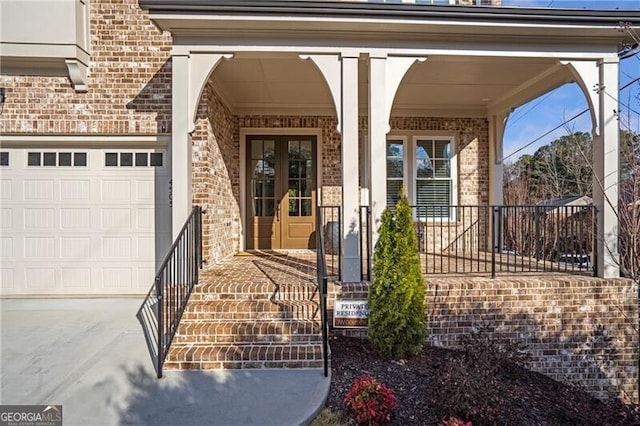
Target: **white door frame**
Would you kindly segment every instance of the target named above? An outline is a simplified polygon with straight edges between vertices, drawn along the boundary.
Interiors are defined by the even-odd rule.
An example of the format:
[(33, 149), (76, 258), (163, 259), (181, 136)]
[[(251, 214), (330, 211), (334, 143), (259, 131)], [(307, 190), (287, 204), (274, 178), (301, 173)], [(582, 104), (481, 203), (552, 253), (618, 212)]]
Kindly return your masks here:
[(241, 220), (239, 250), (244, 252), (246, 245), (246, 196), (247, 186), (246, 177), (246, 145), (248, 136), (259, 135), (308, 135), (316, 137), (316, 202), (318, 206), (321, 200), (322, 176), (322, 128), (240, 128), (239, 135), (240, 148), (239, 152), (240, 158), (240, 174), (239, 178), (240, 194), (240, 212)]

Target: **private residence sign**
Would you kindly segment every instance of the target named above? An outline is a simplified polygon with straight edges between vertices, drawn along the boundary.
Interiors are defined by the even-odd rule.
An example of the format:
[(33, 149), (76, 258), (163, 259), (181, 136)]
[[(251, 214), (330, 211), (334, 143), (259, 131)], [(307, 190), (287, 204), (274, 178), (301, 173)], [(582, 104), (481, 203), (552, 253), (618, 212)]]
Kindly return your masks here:
[(367, 328), (369, 309), (367, 300), (336, 300), (334, 305), (333, 326), (336, 328)]

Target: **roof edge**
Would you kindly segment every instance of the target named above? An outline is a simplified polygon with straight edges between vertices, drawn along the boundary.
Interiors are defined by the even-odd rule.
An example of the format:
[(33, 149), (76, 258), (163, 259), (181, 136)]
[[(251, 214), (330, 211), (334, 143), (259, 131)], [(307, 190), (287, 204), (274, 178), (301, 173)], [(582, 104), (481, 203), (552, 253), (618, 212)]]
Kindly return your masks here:
[(402, 3), (380, 3), (333, 1), (279, 0), (274, 1), (238, 0), (213, 1), (209, 0), (139, 0), (140, 7), (154, 14), (173, 14), (178, 13), (201, 14), (224, 14), (233, 15), (242, 14), (267, 16), (272, 15), (287, 15), (293, 17), (330, 16), (337, 17), (391, 19), (418, 19), (461, 20), (504, 23), (530, 23), (599, 26), (617, 24), (622, 21), (629, 22), (634, 26), (640, 26), (640, 10), (601, 10), (526, 8), (486, 6), (443, 6)]

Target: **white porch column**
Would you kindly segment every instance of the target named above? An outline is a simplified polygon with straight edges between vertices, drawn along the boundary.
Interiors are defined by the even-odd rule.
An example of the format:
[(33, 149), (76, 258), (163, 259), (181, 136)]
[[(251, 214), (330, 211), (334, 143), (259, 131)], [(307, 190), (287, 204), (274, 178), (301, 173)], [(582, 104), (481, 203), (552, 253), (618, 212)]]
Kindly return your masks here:
[(376, 52), (370, 54), (369, 96), (368, 115), (368, 126), (370, 174), (370, 192), (369, 197), (370, 201), (372, 230), (371, 229), (372, 247), (374, 247), (378, 237), (378, 229), (383, 211), (386, 207), (386, 136), (390, 129), (390, 117), (394, 99), (398, 88), (407, 71), (417, 60), (422, 62), (427, 58), (407, 57), (388, 57), (383, 53)]
[(565, 61), (564, 63), (570, 65), (572, 72), (583, 91), (590, 107), (593, 124), (593, 202), (598, 211), (597, 216), (596, 243), (595, 252), (598, 277), (619, 277), (618, 236), (618, 196), (619, 138), (619, 127), (615, 112), (618, 108), (617, 104), (618, 88), (618, 57), (612, 57), (599, 61)]
[(489, 124), (489, 205), (503, 205), (504, 201), (503, 194), (503, 172), (504, 166), (503, 161), (504, 155), (503, 151), (504, 131), (509, 112), (500, 112), (498, 113), (491, 113), (488, 118)]
[(176, 238), (192, 208), (192, 195), (191, 172), (192, 167), (191, 142), (189, 115), (189, 55), (172, 55), (172, 135), (171, 139), (172, 175), (171, 185), (172, 191), (172, 237)]
[(369, 160), (369, 169), (370, 174), (369, 181), (370, 187), (369, 196), (371, 215), (371, 236), (372, 240), (371, 247), (373, 248), (378, 239), (380, 220), (386, 205), (386, 134), (390, 131), (389, 116), (386, 112), (386, 63), (387, 59), (386, 55), (372, 56), (370, 58), (369, 95), (368, 116)]
[(342, 282), (361, 282), (360, 269), (361, 263), (359, 249), (360, 226), (359, 215), (359, 176), (358, 135), (358, 56), (349, 56), (343, 55), (341, 59), (342, 63), (342, 104), (341, 131), (342, 139), (341, 143), (342, 157), (342, 228), (343, 235), (342, 276)]
[(197, 107), (209, 77), (215, 68), (222, 59), (230, 59), (234, 55), (230, 53), (173, 53), (172, 58), (172, 140), (171, 145), (172, 163), (172, 235), (175, 240), (192, 208), (192, 147), (191, 134), (195, 129), (195, 123)]
[(594, 137), (593, 153), (594, 173), (594, 203), (598, 209), (597, 232), (597, 265), (598, 275), (605, 278), (614, 277), (619, 277), (620, 270), (619, 265), (618, 240), (619, 231), (618, 212), (619, 158), (619, 127), (615, 111), (618, 109), (617, 101), (618, 93), (618, 58), (606, 58), (599, 63), (599, 82), (598, 91), (599, 103), (598, 126), (599, 134)]

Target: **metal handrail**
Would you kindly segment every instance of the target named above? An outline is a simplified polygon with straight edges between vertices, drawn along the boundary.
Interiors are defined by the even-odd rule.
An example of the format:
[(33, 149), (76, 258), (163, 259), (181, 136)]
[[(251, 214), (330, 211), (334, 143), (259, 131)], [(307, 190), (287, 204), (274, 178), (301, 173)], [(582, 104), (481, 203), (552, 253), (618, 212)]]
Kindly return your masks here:
[(162, 368), (190, 296), (194, 287), (198, 283), (199, 271), (202, 267), (203, 262), (202, 253), (202, 210), (200, 206), (195, 206), (169, 250), (156, 275), (154, 282), (157, 301), (157, 363), (156, 370), (158, 378), (162, 378)]
[(328, 278), (324, 244), (324, 219), (322, 207), (317, 207), (316, 224), (316, 229), (317, 263), (316, 261), (317, 282), (320, 298), (321, 327), (322, 333), (322, 344), (323, 366), (324, 376), (328, 378), (328, 334), (327, 311), (327, 298)]
[[(418, 248), (424, 263), (423, 270), (425, 274), (485, 274), (494, 278), (499, 273), (544, 272), (561, 272), (597, 275), (595, 254), (596, 240), (595, 224), (596, 218), (596, 208), (592, 205), (562, 206), (538, 205), (413, 205), (412, 209), (418, 241)], [(370, 210), (363, 207), (361, 211), (360, 227), (369, 230), (371, 225)], [(372, 255), (371, 247), (365, 254), (366, 246), (361, 238), (371, 239), (369, 232), (361, 233), (360, 252), (363, 259)]]
[(425, 260), (424, 271), (429, 274), (466, 273), (486, 273), (494, 277), (499, 273), (542, 272), (595, 272), (595, 261), (591, 258), (595, 245), (594, 241), (595, 231), (594, 227), (595, 207), (591, 205), (569, 206), (525, 205), (501, 205), (497, 206), (479, 205), (450, 205), (428, 206), (412, 206), (420, 248)]

